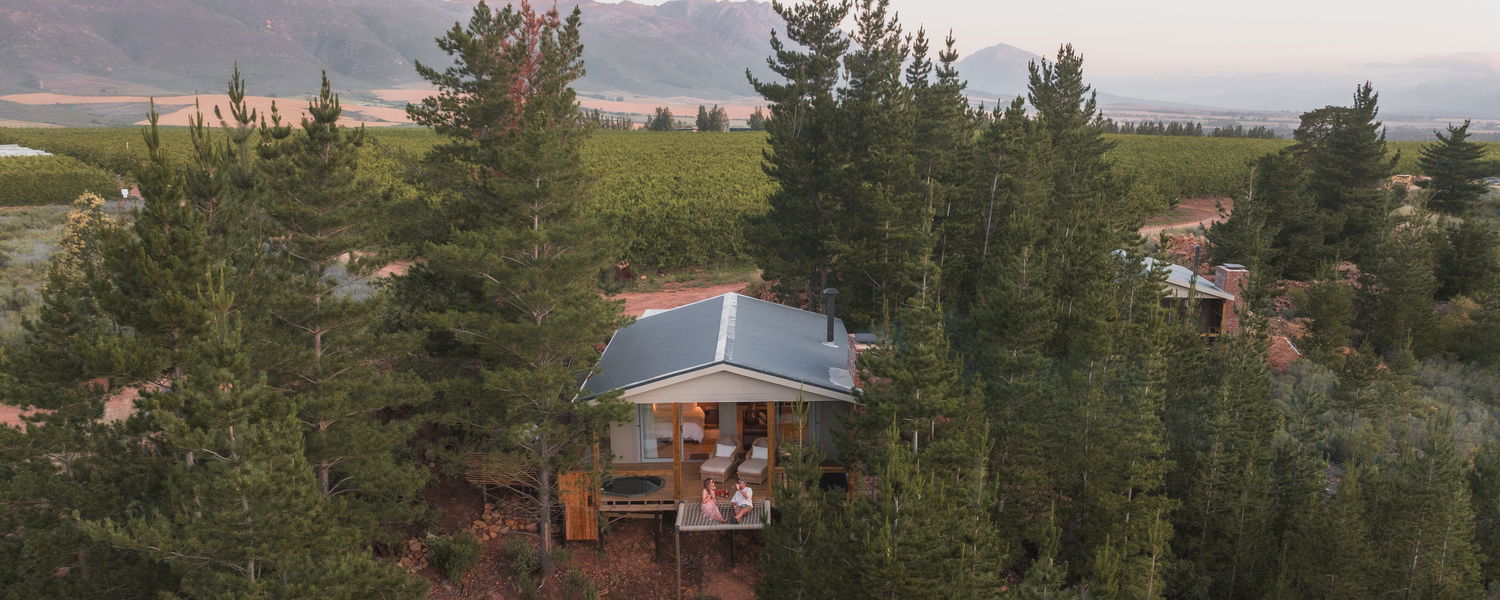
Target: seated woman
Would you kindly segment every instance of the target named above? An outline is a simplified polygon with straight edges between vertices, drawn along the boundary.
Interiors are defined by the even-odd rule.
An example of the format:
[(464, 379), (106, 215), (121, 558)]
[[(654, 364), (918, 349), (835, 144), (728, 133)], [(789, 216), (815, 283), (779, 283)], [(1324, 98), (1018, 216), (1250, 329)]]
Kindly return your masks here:
[(717, 502), (716, 485), (713, 479), (705, 477), (703, 487), (701, 509), (704, 517), (712, 521), (719, 523), (723, 523), (727, 522), (727, 518), (722, 514), (718, 507)]

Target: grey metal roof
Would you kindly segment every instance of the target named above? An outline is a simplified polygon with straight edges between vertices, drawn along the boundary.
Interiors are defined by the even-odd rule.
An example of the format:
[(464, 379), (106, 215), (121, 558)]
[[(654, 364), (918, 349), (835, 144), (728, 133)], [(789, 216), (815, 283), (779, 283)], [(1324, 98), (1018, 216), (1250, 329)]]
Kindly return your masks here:
[(826, 315), (731, 293), (645, 316), (617, 331), (604, 352), (594, 373), (584, 382), (585, 393), (594, 394), (617, 389), (623, 390), (720, 364), (731, 365), (831, 391), (852, 394), (851, 353), (847, 332), (841, 320), (835, 319), (834, 343), (826, 343)]
[(1234, 295), (1220, 288), (1212, 279), (1201, 276), (1195, 276), (1192, 270), (1182, 266), (1157, 260), (1150, 257), (1143, 257), (1144, 268), (1151, 269), (1161, 265), (1167, 273), (1166, 283), (1185, 290), (1191, 288), (1199, 295), (1228, 300), (1234, 300)]

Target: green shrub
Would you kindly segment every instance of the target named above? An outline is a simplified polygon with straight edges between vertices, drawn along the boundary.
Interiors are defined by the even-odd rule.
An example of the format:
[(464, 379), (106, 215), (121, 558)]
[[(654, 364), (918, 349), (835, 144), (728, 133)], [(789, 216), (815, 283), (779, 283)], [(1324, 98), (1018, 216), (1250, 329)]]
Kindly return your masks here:
[(92, 192), (106, 198), (117, 197), (116, 180), (99, 168), (87, 165), (69, 156), (54, 155), (47, 156), (0, 157), (0, 206), (64, 205), (70, 203), (84, 192)]
[(527, 539), (519, 537), (513, 537), (506, 543), (506, 552), (510, 557), (510, 563), (517, 576), (517, 586), (526, 598), (537, 598), (540, 592), (536, 578), (541, 568), (541, 557), (535, 546)]
[(568, 600), (598, 600), (599, 594), (594, 584), (578, 568), (568, 570), (564, 583), (564, 597)]
[(469, 531), (461, 531), (448, 536), (436, 536), (429, 543), (429, 562), (440, 569), (450, 581), (459, 581), (478, 559), (483, 548), (480, 543)]
[(519, 537), (513, 537), (506, 543), (505, 550), (510, 558), (510, 564), (518, 575), (527, 574), (533, 574), (540, 570), (541, 566), (540, 556), (535, 546), (526, 539)]

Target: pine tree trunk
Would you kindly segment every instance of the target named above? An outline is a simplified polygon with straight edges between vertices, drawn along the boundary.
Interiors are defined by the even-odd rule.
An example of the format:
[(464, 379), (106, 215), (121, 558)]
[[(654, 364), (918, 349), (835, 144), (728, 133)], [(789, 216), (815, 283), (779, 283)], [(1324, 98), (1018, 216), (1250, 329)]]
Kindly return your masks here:
[(541, 538), (541, 564), (543, 581), (552, 574), (553, 568), (551, 545), (552, 547), (552, 474), (549, 468), (544, 467), (540, 470), (538, 487), (536, 491), (536, 499), (539, 505), (539, 534)]
[(327, 497), (331, 495), (330, 482), (330, 472), (331, 468), (328, 460), (324, 459), (317, 464), (316, 470), (319, 484), (319, 489), (322, 496)]

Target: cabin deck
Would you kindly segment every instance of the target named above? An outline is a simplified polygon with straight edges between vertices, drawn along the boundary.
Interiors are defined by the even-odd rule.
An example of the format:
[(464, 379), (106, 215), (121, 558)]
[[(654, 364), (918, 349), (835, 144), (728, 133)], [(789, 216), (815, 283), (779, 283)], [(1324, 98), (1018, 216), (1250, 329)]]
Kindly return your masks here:
[[(634, 512), (675, 511), (679, 502), (696, 503), (701, 499), (702, 479), (697, 476), (703, 461), (682, 461), (683, 480), (678, 488), (673, 465), (669, 463), (615, 463), (610, 471), (610, 475), (616, 477), (639, 475), (648, 475), (663, 478), (664, 484), (661, 489), (642, 496), (630, 497), (613, 496), (601, 493), (597, 495), (600, 512)], [(755, 501), (771, 500), (772, 486), (768, 483), (750, 484)], [(729, 482), (718, 484), (718, 490), (728, 490), (732, 495), (734, 477), (730, 476)], [(727, 500), (728, 496), (721, 498)]]

